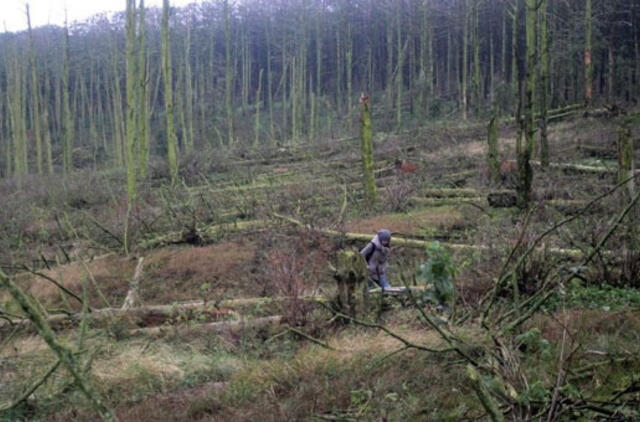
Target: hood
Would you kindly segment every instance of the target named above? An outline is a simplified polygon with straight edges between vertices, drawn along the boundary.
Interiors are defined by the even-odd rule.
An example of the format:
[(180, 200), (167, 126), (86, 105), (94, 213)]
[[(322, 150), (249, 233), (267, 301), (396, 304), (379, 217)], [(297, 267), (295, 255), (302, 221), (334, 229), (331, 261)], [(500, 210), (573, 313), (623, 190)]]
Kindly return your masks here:
[(378, 249), (383, 251), (386, 254), (389, 250), (389, 248), (382, 245), (379, 238), (379, 237), (378, 233), (372, 240), (372, 242)]

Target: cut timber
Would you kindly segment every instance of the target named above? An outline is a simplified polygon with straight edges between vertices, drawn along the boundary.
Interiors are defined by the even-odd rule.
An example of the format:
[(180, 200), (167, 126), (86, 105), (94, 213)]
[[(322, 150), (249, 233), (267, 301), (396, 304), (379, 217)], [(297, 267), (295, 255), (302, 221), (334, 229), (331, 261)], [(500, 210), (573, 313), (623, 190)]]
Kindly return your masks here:
[(458, 205), (473, 204), (481, 206), (486, 204), (485, 198), (479, 197), (456, 197), (434, 198), (427, 198), (411, 197), (409, 200), (409, 205), (414, 206), (431, 207), (435, 207), (451, 205)]
[[(91, 328), (98, 328), (106, 326), (110, 322), (117, 321), (133, 327), (160, 324), (178, 317), (188, 320), (204, 316), (211, 318), (222, 318), (237, 314), (253, 312), (264, 315), (277, 311), (280, 305), (290, 299), (285, 297), (259, 297), (255, 298), (236, 299), (213, 302), (194, 301), (169, 305), (156, 305), (139, 307), (127, 309), (115, 308), (106, 308), (95, 310), (87, 315), (87, 322)], [(73, 315), (59, 314), (48, 316), (47, 321), (55, 331), (76, 327), (82, 319), (82, 313), (72, 314)], [(33, 330), (29, 319), (15, 321), (13, 325), (7, 323), (0, 323), (0, 333), (19, 328)], [(324, 301), (324, 297), (310, 296), (301, 299), (312, 303)]]
[(137, 265), (133, 277), (130, 283), (130, 287), (125, 298), (122, 308), (124, 310), (129, 309), (135, 307), (141, 306), (141, 302), (139, 294), (139, 281), (142, 275), (144, 259), (143, 257), (139, 257)]
[(595, 146), (587, 145), (581, 145), (577, 147), (579, 151), (590, 157), (605, 159), (617, 159), (617, 153), (615, 147), (611, 148), (613, 149)]
[(478, 191), (474, 189), (468, 188), (430, 188), (420, 191), (421, 195), (428, 198), (474, 198), (478, 197)]
[[(588, 202), (580, 200), (548, 200), (541, 202), (541, 205), (551, 207), (564, 214), (573, 214), (581, 212), (588, 203)], [(497, 191), (489, 193), (487, 200), (492, 208), (508, 208), (516, 206), (516, 191), (508, 190), (503, 191)], [(595, 212), (601, 209), (597, 204), (590, 207), (589, 213)]]
[[(546, 205), (551, 207), (564, 214), (569, 215), (575, 214), (579, 213), (583, 211), (588, 202), (581, 200), (551, 200), (546, 202)], [(586, 214), (591, 214), (602, 211), (602, 208), (600, 204), (593, 204), (590, 208)]]
[[(281, 219), (295, 225), (324, 234), (328, 236), (341, 238), (353, 241), (369, 242), (372, 238), (372, 234), (342, 232), (336, 230), (311, 228), (294, 219), (274, 213), (273, 216)], [(426, 247), (433, 241), (401, 238), (392, 236), (392, 245), (396, 247), (400, 246), (421, 248), (426, 250)], [(440, 242), (441, 245), (455, 252), (473, 252), (489, 250), (490, 248), (485, 245), (475, 245), (446, 243)], [(553, 248), (547, 248), (547, 252), (557, 256), (570, 259), (578, 259), (584, 256), (582, 250), (575, 249)]]
[[(616, 170), (607, 168), (602, 166), (590, 166), (577, 164), (567, 163), (550, 163), (549, 167), (562, 170), (566, 174), (591, 174), (598, 175), (602, 177), (616, 174)], [(531, 161), (531, 164), (535, 166), (540, 167), (541, 163), (538, 161)]]
[[(197, 231), (197, 234), (204, 243), (224, 233), (240, 231), (250, 229), (262, 228), (268, 225), (268, 221), (264, 220), (248, 220), (244, 221), (238, 221), (231, 223), (220, 224), (207, 227)], [(189, 243), (184, 236), (190, 233), (178, 232), (173, 232), (140, 242), (140, 247), (144, 249), (150, 249), (173, 244)]]
[(223, 334), (236, 334), (244, 332), (246, 330), (271, 330), (280, 326), (282, 320), (282, 316), (271, 316), (267, 317), (259, 318), (249, 320), (228, 321), (208, 323), (193, 325), (186, 325), (186, 324), (170, 326), (161, 326), (155, 327), (134, 329), (129, 331), (130, 336), (136, 336), (140, 335), (156, 337), (162, 336), (174, 333), (189, 334), (197, 333), (218, 335)]
[[(573, 115), (585, 109), (582, 104), (574, 104), (562, 108), (547, 110), (547, 120), (549, 121), (562, 119), (562, 118)], [(511, 117), (504, 120), (503, 123), (515, 123), (515, 117)], [(543, 116), (540, 114), (536, 114), (534, 119), (539, 119)]]
[(517, 204), (517, 199), (516, 192), (512, 190), (504, 190), (502, 191), (498, 191), (490, 192), (487, 197), (487, 200), (490, 206), (494, 208), (504, 208), (513, 207)]
[(457, 187), (460, 187), (465, 185), (468, 179), (478, 174), (478, 170), (468, 170), (460, 172), (449, 174), (443, 177), (442, 177), (441, 181), (452, 184)]
[(354, 318), (359, 318), (363, 317), (367, 310), (368, 282), (369, 275), (365, 263), (365, 258), (355, 251), (349, 250), (344, 250), (339, 252), (334, 278), (337, 283), (337, 296), (336, 301), (339, 311)]

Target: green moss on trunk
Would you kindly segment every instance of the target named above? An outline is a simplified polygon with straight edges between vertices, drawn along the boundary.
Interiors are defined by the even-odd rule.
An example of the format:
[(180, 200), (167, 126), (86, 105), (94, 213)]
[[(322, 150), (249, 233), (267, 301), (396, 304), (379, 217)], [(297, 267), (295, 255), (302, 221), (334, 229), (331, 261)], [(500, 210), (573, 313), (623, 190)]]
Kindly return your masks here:
[(361, 147), (363, 171), (363, 183), (366, 199), (369, 205), (373, 205), (375, 203), (377, 194), (375, 182), (374, 171), (372, 133), (371, 114), (369, 108), (369, 95), (363, 94), (360, 99), (361, 109)]

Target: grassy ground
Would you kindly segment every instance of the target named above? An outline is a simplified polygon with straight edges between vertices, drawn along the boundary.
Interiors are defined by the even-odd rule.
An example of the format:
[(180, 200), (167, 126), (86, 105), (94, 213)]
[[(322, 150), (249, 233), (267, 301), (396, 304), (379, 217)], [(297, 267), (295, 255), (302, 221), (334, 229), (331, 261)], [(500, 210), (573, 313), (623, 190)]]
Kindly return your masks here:
[[(272, 218), (274, 212), (291, 216), (313, 226), (373, 235), (378, 228), (389, 228), (396, 236), (482, 246), (479, 250), (453, 253), (458, 294), (456, 316), (470, 315), (451, 330), (478, 350), (495, 346), (480, 322), (478, 307), (526, 225), (525, 243), (565, 215), (547, 204), (552, 199), (586, 200), (609, 189), (614, 178), (567, 174), (558, 168), (536, 173), (534, 209), (527, 224), (524, 213), (511, 209), (492, 209), (486, 203), (425, 206), (411, 200), (437, 188), (470, 187), (483, 199), (491, 189), (509, 187), (511, 175), (506, 175), (503, 187), (487, 183), (483, 126), (435, 127), (397, 134), (377, 134), (376, 145), (381, 200), (374, 208), (363, 205), (359, 190), (359, 155), (356, 139), (238, 160), (226, 157), (223, 165), (186, 177), (185, 185), (171, 190), (154, 178), (144, 189), (131, 221), (132, 256), (122, 256), (124, 205), (121, 173), (85, 173), (63, 183), (41, 180), (19, 193), (7, 182), (0, 187), (11, 207), (1, 207), (0, 220), (12, 223), (2, 225), (0, 263), (49, 313), (78, 312), (81, 307), (49, 281), (25, 272), (24, 263), (80, 294), (86, 285), (92, 308), (121, 306), (140, 255), (146, 259), (139, 287), (143, 305), (169, 305), (202, 299), (212, 307), (224, 300), (273, 296), (332, 294), (335, 289), (329, 264), (341, 248), (361, 248), (365, 243), (323, 236)], [(286, 301), (272, 311), (305, 324), (296, 328), (308, 336), (278, 328), (246, 328), (210, 333), (190, 329), (209, 319), (201, 313), (142, 322), (142, 326), (167, 325), (162, 336), (131, 335), (132, 321), (116, 320), (90, 331), (78, 358), (90, 365), (90, 377), (123, 421), (286, 420), (487, 420), (487, 416), (467, 376), (464, 363), (456, 353), (434, 353), (402, 349), (402, 343), (377, 329), (338, 323), (323, 309)], [(640, 360), (628, 357), (637, 349), (639, 326), (637, 292), (615, 264), (615, 258), (605, 254), (567, 285), (559, 286), (541, 309), (516, 333), (536, 335), (536, 341), (499, 334), (498, 338), (512, 353), (518, 376), (502, 380), (517, 386), (534, 409), (550, 402), (557, 375), (570, 353), (572, 371), (562, 383), (564, 398), (578, 400), (569, 387), (603, 401), (628, 386), (640, 373)], [(14, 332), (0, 326), (0, 405), (13, 401), (56, 360), (42, 339), (26, 332)], [(8, 413), (0, 414), (1, 420), (95, 420), (95, 415), (62, 367), (35, 394)], [(552, 125), (553, 161), (610, 166), (583, 154), (579, 145), (612, 146), (613, 122), (577, 119)], [(606, 221), (619, 209), (619, 198), (611, 198), (595, 213), (580, 219), (546, 239), (545, 246), (588, 250), (607, 229)], [(416, 344), (435, 349), (448, 347), (442, 336), (420, 319), (417, 310), (395, 306), (378, 314), (378, 321)], [(543, 280), (560, 278), (577, 263), (542, 252), (531, 258), (519, 276), (523, 296), (539, 287)], [(413, 283), (414, 270), (428, 259), (422, 249), (399, 247), (394, 249), (390, 271), (392, 284)], [(500, 135), (503, 158), (513, 158), (514, 129), (506, 127)], [(558, 416), (558, 420), (598, 420), (598, 414), (584, 408)], [(77, 328), (58, 331), (60, 340), (74, 348), (78, 340)], [(21, 312), (2, 290), (0, 309), (12, 315)], [(393, 164), (404, 159), (419, 165), (416, 173), (402, 173)], [(497, 306), (509, 309), (512, 292), (508, 288), (497, 297)], [(138, 246), (173, 232), (172, 240), (147, 249)], [(607, 248), (618, 256), (621, 238), (615, 234)], [(240, 231), (233, 222), (256, 220), (261, 223)], [(252, 309), (247, 315), (262, 316), (272, 312)], [(224, 319), (239, 320), (244, 317), (232, 311)]]

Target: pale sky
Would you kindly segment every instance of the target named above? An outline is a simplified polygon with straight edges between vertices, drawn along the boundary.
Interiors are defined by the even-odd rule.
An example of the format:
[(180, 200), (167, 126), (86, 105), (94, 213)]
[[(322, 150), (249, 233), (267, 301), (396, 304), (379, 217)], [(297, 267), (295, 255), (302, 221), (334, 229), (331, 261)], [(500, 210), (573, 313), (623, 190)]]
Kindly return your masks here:
[[(35, 27), (50, 24), (62, 25), (64, 21), (64, 15), (66, 6), (69, 24), (75, 21), (81, 21), (93, 15), (103, 12), (115, 12), (125, 10), (126, 0), (0, 0), (0, 30), (17, 31), (27, 28), (25, 5), (28, 1), (30, 7), (32, 26)], [(191, 3), (198, 3), (203, 0), (170, 0), (171, 6), (181, 6)], [(146, 7), (162, 6), (162, 0), (145, 0)]]

